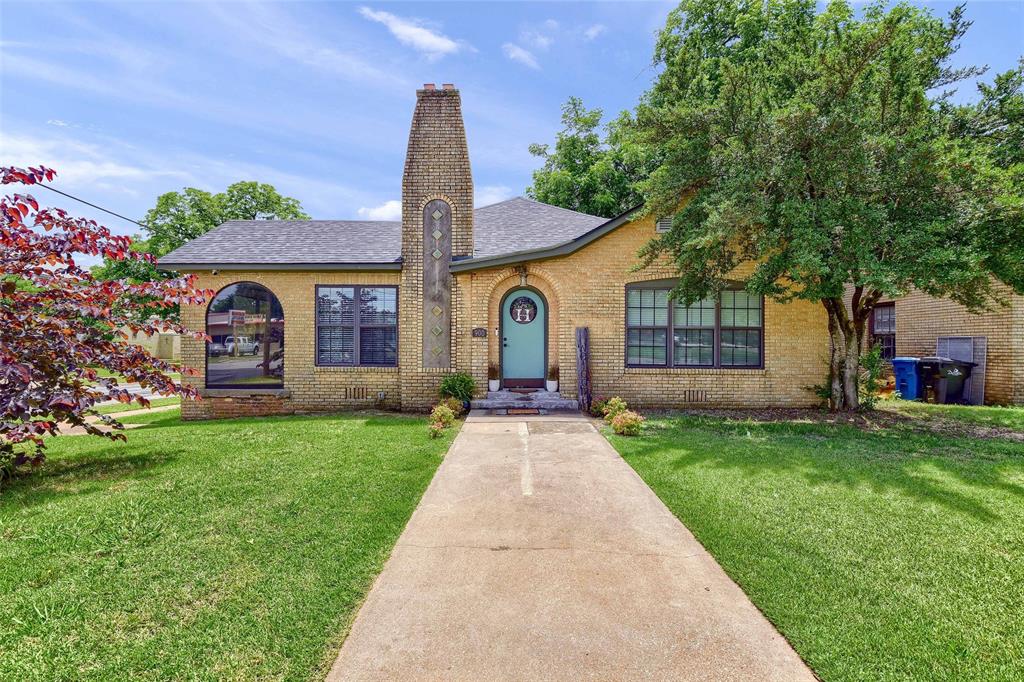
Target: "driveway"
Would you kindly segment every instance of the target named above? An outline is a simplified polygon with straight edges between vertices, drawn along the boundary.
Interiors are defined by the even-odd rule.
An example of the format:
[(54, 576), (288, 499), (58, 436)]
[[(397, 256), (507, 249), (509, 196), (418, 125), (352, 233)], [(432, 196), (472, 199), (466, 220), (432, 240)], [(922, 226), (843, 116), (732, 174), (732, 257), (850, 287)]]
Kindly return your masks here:
[(470, 417), (447, 455), (357, 617), (328, 680), (545, 680), (549, 679), (814, 680), (813, 676), (788, 644), (694, 538), (611, 447), (586, 418), (574, 415), (567, 417)]

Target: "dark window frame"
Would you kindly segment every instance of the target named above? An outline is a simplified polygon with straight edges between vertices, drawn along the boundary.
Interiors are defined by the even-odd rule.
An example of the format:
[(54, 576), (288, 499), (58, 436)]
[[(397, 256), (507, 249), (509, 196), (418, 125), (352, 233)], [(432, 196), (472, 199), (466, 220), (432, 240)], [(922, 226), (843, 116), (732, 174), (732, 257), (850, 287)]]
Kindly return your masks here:
[[(872, 345), (880, 345), (882, 349), (882, 358), (887, 361), (891, 361), (896, 353), (896, 325), (897, 323), (895, 302), (876, 303), (871, 311), (869, 318), (869, 335), (872, 341)], [(881, 309), (891, 310), (892, 331), (878, 332), (876, 329), (876, 311)]]
[[(634, 282), (625, 284), (624, 301), (624, 338), (623, 356), (626, 369), (705, 369), (728, 370), (762, 370), (765, 365), (765, 301), (763, 295), (758, 296), (760, 313), (761, 325), (757, 327), (743, 326), (722, 327), (722, 302), (721, 295), (716, 297), (713, 343), (713, 364), (688, 364), (675, 362), (675, 302), (669, 298), (666, 326), (630, 325), (628, 297), (631, 290), (651, 289), (656, 290), (671, 290), (676, 284), (675, 280), (655, 280), (647, 282)], [(638, 364), (629, 361), (629, 332), (635, 329), (666, 329), (666, 360), (664, 364)], [(758, 333), (759, 343), (759, 363), (750, 365), (722, 365), (721, 360), (721, 336), (723, 331), (754, 331)], [(746, 291), (742, 284), (737, 283), (726, 287), (725, 291)], [(709, 329), (705, 327), (691, 327), (683, 326), (678, 329)]]
[[(318, 367), (379, 367), (384, 368), (397, 367), (399, 363), (399, 309), (400, 303), (398, 285), (370, 284), (319, 284), (315, 286), (314, 307), (314, 364)], [(353, 290), (353, 320), (352, 325), (333, 324), (329, 325), (320, 325), (317, 307), (321, 289), (349, 288)], [(322, 326), (327, 327), (353, 327), (353, 361), (349, 363), (329, 363), (320, 361), (319, 344), (319, 330)], [(395, 328), (395, 361), (391, 363), (361, 363), (360, 343), (361, 329), (389, 328)], [(395, 324), (372, 323), (368, 324), (360, 324), (361, 306), (361, 293), (362, 289), (390, 289), (395, 291)]]

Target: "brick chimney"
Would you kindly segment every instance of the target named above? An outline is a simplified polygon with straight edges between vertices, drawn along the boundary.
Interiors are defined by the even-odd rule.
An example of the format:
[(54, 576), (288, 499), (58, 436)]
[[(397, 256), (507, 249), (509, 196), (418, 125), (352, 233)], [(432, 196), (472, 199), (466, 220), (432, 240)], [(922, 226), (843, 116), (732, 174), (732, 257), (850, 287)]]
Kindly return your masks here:
[[(403, 403), (407, 399), (405, 373), (414, 369), (433, 371), (448, 369), (453, 366), (452, 285), (449, 266), (453, 257), (473, 255), (473, 185), (461, 107), (460, 92), (448, 83), (439, 89), (433, 84), (425, 84), (418, 94), (409, 137), (402, 187), (402, 244), (403, 266), (400, 294), (402, 299), (401, 363), (403, 368)], [(414, 381), (429, 394), (433, 381)]]

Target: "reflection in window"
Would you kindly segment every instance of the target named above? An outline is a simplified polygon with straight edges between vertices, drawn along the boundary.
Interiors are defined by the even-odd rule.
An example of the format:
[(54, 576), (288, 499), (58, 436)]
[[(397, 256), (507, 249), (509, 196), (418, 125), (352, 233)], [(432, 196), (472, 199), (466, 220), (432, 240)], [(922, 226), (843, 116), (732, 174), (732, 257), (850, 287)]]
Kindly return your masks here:
[(761, 366), (763, 342), (762, 297), (742, 290), (727, 289), (719, 296), (697, 301), (690, 305), (669, 301), (669, 288), (658, 284), (648, 283), (626, 287), (626, 362), (629, 366), (757, 368)]
[(206, 330), (211, 339), (207, 346), (207, 368), (206, 387), (211, 388), (279, 388), (283, 386), (284, 344), (284, 317), (282, 307), (274, 294), (261, 285), (249, 282), (241, 282), (224, 287), (210, 303), (207, 311)]
[(317, 315), (316, 319), (317, 351), (317, 365), (342, 365), (397, 366), (397, 287), (321, 286), (317, 289)]

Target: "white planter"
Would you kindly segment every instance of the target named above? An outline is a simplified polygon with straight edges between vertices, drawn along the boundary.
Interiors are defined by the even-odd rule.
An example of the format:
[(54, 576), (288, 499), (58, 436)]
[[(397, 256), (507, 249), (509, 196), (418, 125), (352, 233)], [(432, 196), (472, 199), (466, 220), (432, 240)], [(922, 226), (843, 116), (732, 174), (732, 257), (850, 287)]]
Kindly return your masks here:
[(556, 392), (558, 389), (558, 381), (546, 380), (546, 390), (549, 392)]
[(500, 387), (500, 380), (488, 380), (488, 390), (491, 392), (495, 392), (499, 391)]

